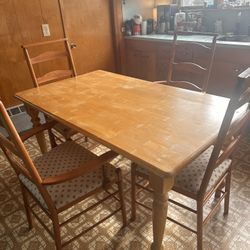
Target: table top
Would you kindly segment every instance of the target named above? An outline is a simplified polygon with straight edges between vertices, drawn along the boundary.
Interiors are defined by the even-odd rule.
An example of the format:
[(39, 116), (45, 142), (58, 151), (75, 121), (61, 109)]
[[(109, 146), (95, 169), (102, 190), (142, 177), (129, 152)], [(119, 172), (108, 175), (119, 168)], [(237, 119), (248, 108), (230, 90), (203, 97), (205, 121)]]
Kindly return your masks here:
[(16, 97), (25, 103), (49, 115), (53, 118), (97, 141), (137, 163), (142, 164), (148, 169), (160, 175), (175, 175), (215, 140), (217, 135), (228, 104), (228, 98), (220, 97), (162, 85), (146, 81), (99, 70), (73, 78), (52, 83), (36, 88), (17, 93)]

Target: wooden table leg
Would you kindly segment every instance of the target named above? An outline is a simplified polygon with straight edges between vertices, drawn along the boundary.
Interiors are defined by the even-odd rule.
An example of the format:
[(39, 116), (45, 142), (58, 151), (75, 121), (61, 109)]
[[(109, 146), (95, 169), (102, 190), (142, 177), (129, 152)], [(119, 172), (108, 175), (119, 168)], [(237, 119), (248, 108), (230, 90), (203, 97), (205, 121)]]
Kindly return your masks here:
[[(28, 114), (31, 118), (31, 121), (33, 125), (33, 128), (37, 127), (41, 124), (39, 116), (39, 111), (38, 111), (27, 105), (25, 105), (26, 110)], [(41, 150), (42, 153), (46, 153), (47, 151), (47, 147), (44, 133), (42, 132), (36, 135), (37, 141)]]
[(151, 184), (154, 191), (153, 198), (153, 215), (152, 213), (153, 219), (153, 242), (151, 246), (151, 250), (158, 250), (162, 249), (162, 244), (164, 233), (167, 216), (168, 204), (168, 192), (171, 190), (174, 183), (174, 179), (173, 177), (169, 177), (165, 178), (158, 176), (154, 175), (156, 176), (151, 176), (150, 179)]

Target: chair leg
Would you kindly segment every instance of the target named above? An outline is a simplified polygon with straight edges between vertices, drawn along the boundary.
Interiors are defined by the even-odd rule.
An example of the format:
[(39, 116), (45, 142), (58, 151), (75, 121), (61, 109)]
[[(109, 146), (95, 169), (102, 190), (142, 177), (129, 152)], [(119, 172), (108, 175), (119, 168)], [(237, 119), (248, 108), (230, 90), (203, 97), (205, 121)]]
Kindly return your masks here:
[[(51, 148), (53, 148), (57, 146), (55, 139), (55, 137), (52, 131), (52, 129), (49, 129), (48, 132), (50, 142), (51, 146)], [(47, 115), (44, 114), (44, 117), (47, 123), (49, 120), (50, 120)]]
[(198, 250), (202, 250), (203, 246), (203, 204), (201, 202), (197, 202), (197, 248)]
[(117, 169), (116, 171), (117, 171), (118, 180), (117, 185), (118, 183), (119, 196), (121, 207), (122, 217), (123, 223), (123, 227), (126, 227), (127, 225), (127, 219), (125, 203), (123, 188), (122, 177), (121, 169)]
[(215, 197), (213, 198), (217, 199), (215, 198), (220, 198), (221, 194), (222, 193), (218, 190), (222, 190), (225, 186), (225, 182), (223, 181), (218, 188), (215, 193)]
[(135, 167), (133, 163), (132, 162), (131, 169), (131, 221), (135, 221), (136, 219), (136, 165)]
[(60, 233), (60, 229), (58, 215), (56, 214), (52, 214), (51, 220), (52, 220), (54, 232), (54, 237), (56, 248), (57, 250), (61, 250), (62, 248), (61, 237)]
[(225, 189), (226, 194), (224, 202), (224, 215), (227, 215), (229, 211), (229, 206), (230, 194), (231, 178), (231, 171), (230, 169), (226, 178)]
[(28, 199), (27, 192), (23, 186), (23, 184), (21, 184), (21, 191), (23, 196), (23, 200), (26, 213), (27, 221), (28, 221), (29, 229), (30, 231), (33, 227), (33, 222), (31, 214), (31, 209), (28, 204)]
[(51, 148), (55, 148), (57, 145), (54, 134), (53, 133), (51, 129), (48, 130), (48, 131), (51, 147)]

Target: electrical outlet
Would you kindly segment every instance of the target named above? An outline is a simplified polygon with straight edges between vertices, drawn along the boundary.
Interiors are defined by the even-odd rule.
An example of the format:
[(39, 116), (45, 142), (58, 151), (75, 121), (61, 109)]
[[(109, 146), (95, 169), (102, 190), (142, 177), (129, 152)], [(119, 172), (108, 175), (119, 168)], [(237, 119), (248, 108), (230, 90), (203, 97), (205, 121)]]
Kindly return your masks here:
[(49, 24), (42, 24), (42, 28), (43, 36), (46, 37), (50, 36), (50, 33)]

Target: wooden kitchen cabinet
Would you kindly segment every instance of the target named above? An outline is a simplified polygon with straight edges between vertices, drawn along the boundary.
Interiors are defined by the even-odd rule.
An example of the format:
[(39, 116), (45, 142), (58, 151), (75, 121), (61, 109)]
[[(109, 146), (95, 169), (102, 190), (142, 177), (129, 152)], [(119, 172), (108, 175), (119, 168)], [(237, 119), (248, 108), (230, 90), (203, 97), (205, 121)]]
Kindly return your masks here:
[(237, 71), (238, 66), (236, 64), (228, 62), (215, 62), (213, 66), (209, 84), (208, 87), (208, 93), (224, 96), (229, 97), (231, 96), (235, 85), (237, 80), (237, 76), (239, 73), (239, 71)]
[(233, 92), (239, 73), (243, 71), (250, 66), (250, 47), (228, 47), (218, 46), (215, 55), (214, 62), (209, 83), (208, 90), (209, 93), (220, 95), (228, 97), (232, 96)]
[(133, 50), (127, 52), (127, 59), (129, 63), (129, 66), (127, 71), (127, 75), (142, 79), (148, 80), (150, 81), (154, 81), (155, 77), (155, 57), (153, 53), (139, 50)]
[[(125, 39), (126, 56), (125, 71), (127, 75), (138, 78), (151, 81), (165, 80), (167, 76), (168, 65), (171, 52), (171, 41), (153, 41), (130, 39)], [(239, 73), (250, 66), (250, 47), (238, 45), (230, 46), (231, 45), (218, 44), (216, 48), (214, 61), (210, 78), (208, 89), (208, 93), (223, 96), (229, 97), (231, 96)], [(190, 45), (190, 48), (185, 48), (177, 53), (177, 60), (182, 57), (182, 60), (188, 61), (191, 59), (200, 64), (205, 66), (207, 62), (206, 57), (202, 52), (192, 50)], [(192, 77), (193, 83), (200, 80), (196, 77), (187, 76), (189, 81)], [(177, 74), (177, 78), (184, 81), (184, 74)]]
[(126, 73), (128, 76), (132, 76), (137, 78), (144, 79), (150, 81), (154, 81), (156, 77), (155, 68), (156, 70), (156, 61), (155, 57), (156, 57), (155, 53), (156, 52), (151, 49), (151, 44), (146, 43), (142, 43), (142, 47), (141, 45), (133, 42), (135, 41), (129, 41), (126, 45)]
[(169, 62), (171, 54), (171, 44), (164, 44), (162, 45), (156, 46), (156, 75), (155, 80), (162, 80), (167, 79), (167, 73), (169, 65)]

